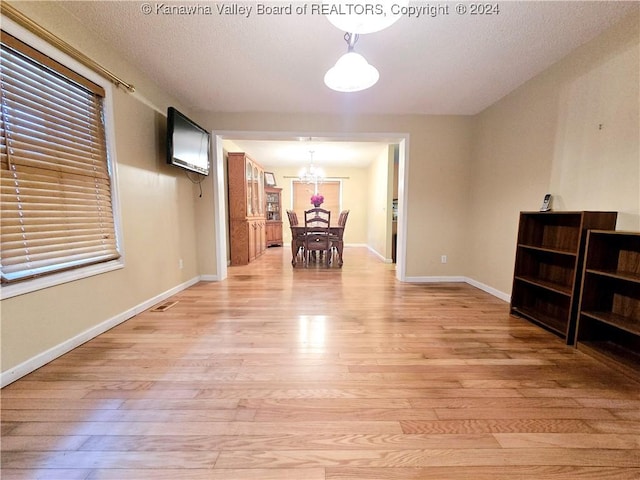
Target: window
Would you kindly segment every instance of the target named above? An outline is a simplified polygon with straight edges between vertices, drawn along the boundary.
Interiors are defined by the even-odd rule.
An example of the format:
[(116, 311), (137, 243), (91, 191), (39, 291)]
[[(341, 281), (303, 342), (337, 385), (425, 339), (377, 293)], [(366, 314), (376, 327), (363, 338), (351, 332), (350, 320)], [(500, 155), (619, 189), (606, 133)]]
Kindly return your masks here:
[[(324, 196), (324, 201), (321, 207), (331, 211), (332, 223), (336, 223), (341, 209), (340, 204), (341, 182), (338, 180), (324, 180), (318, 184), (318, 192)], [(304, 211), (314, 207), (310, 203), (310, 197), (314, 194), (315, 184), (297, 181), (293, 181), (292, 195), (293, 201), (292, 209), (297, 213), (299, 218), (304, 218)]]
[(0, 152), (1, 196), (1, 278), (4, 285), (115, 260), (120, 257), (117, 240), (104, 119), (104, 104), (105, 92), (103, 88), (3, 31), (1, 50), (2, 69), (1, 78)]

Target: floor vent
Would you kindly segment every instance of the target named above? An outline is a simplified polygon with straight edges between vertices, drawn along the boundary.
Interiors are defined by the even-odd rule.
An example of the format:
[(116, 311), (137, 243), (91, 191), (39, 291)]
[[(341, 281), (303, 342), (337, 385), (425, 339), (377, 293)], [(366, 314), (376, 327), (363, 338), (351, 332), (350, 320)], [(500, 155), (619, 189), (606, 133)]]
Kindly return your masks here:
[(152, 312), (164, 312), (171, 308), (179, 302), (177, 301), (173, 301), (171, 302), (167, 302), (159, 305), (151, 309)]

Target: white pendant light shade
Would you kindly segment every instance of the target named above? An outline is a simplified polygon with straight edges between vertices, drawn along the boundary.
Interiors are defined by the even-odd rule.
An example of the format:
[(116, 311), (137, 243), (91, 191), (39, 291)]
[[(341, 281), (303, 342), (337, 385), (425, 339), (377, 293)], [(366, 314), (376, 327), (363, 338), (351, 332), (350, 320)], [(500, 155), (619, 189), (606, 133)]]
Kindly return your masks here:
[(326, 16), (329, 21), (336, 27), (345, 32), (363, 34), (377, 32), (390, 26), (398, 20), (402, 15), (402, 7), (408, 4), (408, 0), (383, 0), (376, 3), (358, 2), (347, 0), (336, 0), (338, 1), (325, 0), (324, 3), (329, 12)]
[(379, 80), (379, 73), (377, 69), (368, 63), (364, 57), (357, 53), (350, 51), (342, 56), (330, 70), (325, 74), (324, 81), (327, 86), (332, 89), (341, 92), (354, 92), (366, 89), (374, 85)]

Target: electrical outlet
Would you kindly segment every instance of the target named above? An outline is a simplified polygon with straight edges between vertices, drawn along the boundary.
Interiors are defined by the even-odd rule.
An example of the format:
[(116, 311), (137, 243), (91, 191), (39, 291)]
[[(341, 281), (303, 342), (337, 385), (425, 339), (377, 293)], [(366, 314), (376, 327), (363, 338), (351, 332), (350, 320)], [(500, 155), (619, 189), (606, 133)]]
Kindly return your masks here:
[(183, 259), (179, 259), (179, 269), (183, 269)]
[(441, 262), (442, 264), (446, 264), (447, 262), (447, 255), (442, 255), (441, 258)]

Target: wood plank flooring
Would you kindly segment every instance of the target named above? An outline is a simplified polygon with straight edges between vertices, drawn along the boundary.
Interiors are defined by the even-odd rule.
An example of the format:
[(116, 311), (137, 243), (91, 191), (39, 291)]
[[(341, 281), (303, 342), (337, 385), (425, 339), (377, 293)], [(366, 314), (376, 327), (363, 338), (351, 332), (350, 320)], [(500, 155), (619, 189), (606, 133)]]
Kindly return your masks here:
[(210, 480), (361, 480), (414, 479), (460, 480), (640, 479), (640, 384), (569, 347), (553, 335), (521, 319), (509, 316), (507, 304), (466, 284), (402, 284), (395, 281), (393, 265), (384, 264), (364, 248), (346, 248), (344, 268), (291, 268), (289, 248), (272, 248), (252, 266), (230, 268), (228, 280), (218, 283), (200, 283), (168, 300), (179, 302), (164, 312), (146, 311), (2, 390), (2, 479), (119, 480), (205, 479)]

